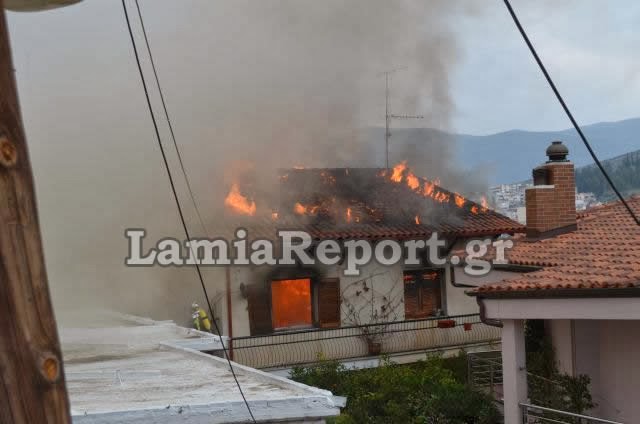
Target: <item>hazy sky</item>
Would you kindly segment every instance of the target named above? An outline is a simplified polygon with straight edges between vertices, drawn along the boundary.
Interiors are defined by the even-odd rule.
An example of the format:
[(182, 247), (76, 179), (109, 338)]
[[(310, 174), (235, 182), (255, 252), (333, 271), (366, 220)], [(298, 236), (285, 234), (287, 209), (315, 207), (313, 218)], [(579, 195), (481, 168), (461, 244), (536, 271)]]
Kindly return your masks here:
[[(640, 31), (635, 30), (640, 19), (640, 3), (631, 1), (584, 0), (563, 2), (514, 0), (513, 4), (539, 52), (580, 122), (587, 123), (616, 120), (637, 116), (637, 100), (640, 96)], [(568, 124), (510, 19), (500, 0), (467, 0), (459, 2), (461, 6), (446, 25), (455, 34), (459, 52), (450, 82), (455, 109), (452, 119), (454, 131), (477, 134), (483, 134), (517, 128), (541, 130), (568, 128)], [(53, 80), (60, 95), (71, 95), (82, 86), (71, 79), (47, 73), (49, 66), (57, 72), (66, 68), (57, 66), (61, 60), (71, 65), (84, 61), (80, 69), (103, 63), (105, 71), (117, 72), (124, 83), (117, 86), (107, 86), (116, 77), (96, 74), (74, 76), (74, 69), (65, 69), (69, 75), (84, 79), (99, 78), (105, 82), (104, 96), (114, 96), (136, 88), (137, 76), (130, 60), (130, 47), (126, 38), (120, 2), (115, 0), (86, 0), (77, 6), (36, 14), (9, 14), (22, 97), (26, 107), (37, 86), (47, 86), (47, 79)], [(195, 0), (143, 1), (142, 5), (147, 15), (147, 24), (157, 47), (160, 65), (167, 89), (178, 103), (184, 94), (207, 89), (190, 85), (188, 72), (199, 72), (187, 66), (198, 63), (199, 50), (164, 52), (160, 43), (169, 43), (168, 49), (207, 33), (206, 22), (199, 13), (212, 13), (216, 8), (207, 7), (216, 0)], [(215, 65), (208, 70), (212, 79), (216, 78)], [(172, 64), (181, 60), (189, 65), (182, 67)], [(197, 17), (192, 26), (188, 25), (189, 17)], [(190, 110), (191, 114), (204, 114), (202, 110)], [(227, 43), (233, 43), (234, 34), (230, 34)], [(130, 73), (128, 82), (121, 73)], [(222, 56), (220, 66), (227, 66)]]
[[(560, 90), (579, 122), (586, 124), (602, 121), (612, 121), (639, 116), (638, 100), (640, 93), (640, 33), (637, 29), (640, 21), (640, 3), (626, 0), (537, 1), (533, 2), (513, 0), (512, 4), (518, 13), (524, 26)], [(479, 0), (474, 2), (482, 4), (481, 13), (471, 16), (462, 17), (456, 25), (461, 49), (461, 60), (452, 83), (457, 111), (454, 121), (456, 131), (481, 134), (511, 129), (527, 129), (544, 130), (569, 128), (569, 124), (500, 0)]]

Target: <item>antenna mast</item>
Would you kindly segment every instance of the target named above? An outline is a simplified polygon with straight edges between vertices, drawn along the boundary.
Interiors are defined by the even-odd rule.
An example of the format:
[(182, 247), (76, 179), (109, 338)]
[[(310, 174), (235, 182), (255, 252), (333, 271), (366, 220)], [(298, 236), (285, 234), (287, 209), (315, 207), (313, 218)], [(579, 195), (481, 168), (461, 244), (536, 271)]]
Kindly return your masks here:
[(381, 72), (379, 75), (385, 75), (385, 165), (386, 169), (389, 169), (389, 144), (391, 136), (390, 125), (391, 127), (391, 119), (423, 119), (425, 116), (417, 115), (397, 115), (391, 114), (389, 103), (390, 92), (389, 89), (389, 81), (390, 75), (398, 71), (407, 69), (407, 67), (405, 66)]

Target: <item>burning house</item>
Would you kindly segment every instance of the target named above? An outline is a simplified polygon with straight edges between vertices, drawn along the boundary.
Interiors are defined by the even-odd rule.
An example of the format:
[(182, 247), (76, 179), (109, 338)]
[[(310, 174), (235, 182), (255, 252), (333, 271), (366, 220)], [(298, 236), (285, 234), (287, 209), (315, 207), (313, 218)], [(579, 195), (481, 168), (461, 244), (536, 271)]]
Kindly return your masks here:
[[(230, 338), (230, 351), (236, 361), (260, 368), (279, 367), (315, 361), (318, 356), (340, 359), (363, 357), (377, 353), (416, 352), (453, 346), (485, 344), (499, 339), (499, 331), (480, 323), (476, 302), (464, 295), (464, 282), (470, 278), (460, 269), (444, 264), (432, 264), (424, 254), (417, 265), (382, 265), (374, 260), (364, 265), (359, 276), (346, 276), (344, 260), (331, 265), (306, 266), (299, 264), (292, 266), (228, 266), (223, 277), (227, 288), (217, 299), (216, 309), (223, 333)], [(340, 241), (362, 239), (375, 243), (381, 240), (425, 240), (435, 232), (446, 241), (443, 256), (456, 244), (474, 238), (494, 238), (506, 233), (515, 233), (525, 230), (521, 225), (489, 209), (484, 200), (476, 202), (440, 187), (438, 181), (430, 181), (414, 175), (404, 162), (391, 169), (368, 168), (298, 169), (280, 170), (276, 193), (263, 194), (249, 178), (231, 185), (225, 201), (225, 234), (239, 227), (246, 229), (251, 239), (273, 239), (277, 229), (305, 230), (313, 239), (312, 252), (317, 243), (328, 239)]]

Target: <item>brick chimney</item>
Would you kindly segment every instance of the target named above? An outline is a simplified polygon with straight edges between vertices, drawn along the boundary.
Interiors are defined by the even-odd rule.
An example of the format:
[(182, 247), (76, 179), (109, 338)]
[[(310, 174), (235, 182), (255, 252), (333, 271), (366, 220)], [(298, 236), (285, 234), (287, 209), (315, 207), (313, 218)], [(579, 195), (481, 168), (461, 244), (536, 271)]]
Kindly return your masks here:
[(561, 141), (553, 141), (546, 151), (549, 160), (544, 164), (533, 169), (533, 187), (527, 188), (525, 193), (526, 205), (526, 217), (527, 237), (538, 239), (577, 230), (575, 202), (575, 182), (574, 165), (567, 159), (568, 149)]

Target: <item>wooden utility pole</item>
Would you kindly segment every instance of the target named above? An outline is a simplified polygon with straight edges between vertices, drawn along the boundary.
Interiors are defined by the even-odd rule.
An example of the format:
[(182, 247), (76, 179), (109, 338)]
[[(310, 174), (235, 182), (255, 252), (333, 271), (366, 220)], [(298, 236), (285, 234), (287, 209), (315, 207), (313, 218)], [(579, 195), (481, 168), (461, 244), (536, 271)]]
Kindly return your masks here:
[(0, 0), (0, 424), (70, 424), (69, 404), (65, 384), (61, 351), (48, 288), (32, 175), (18, 100), (3, 0)]

